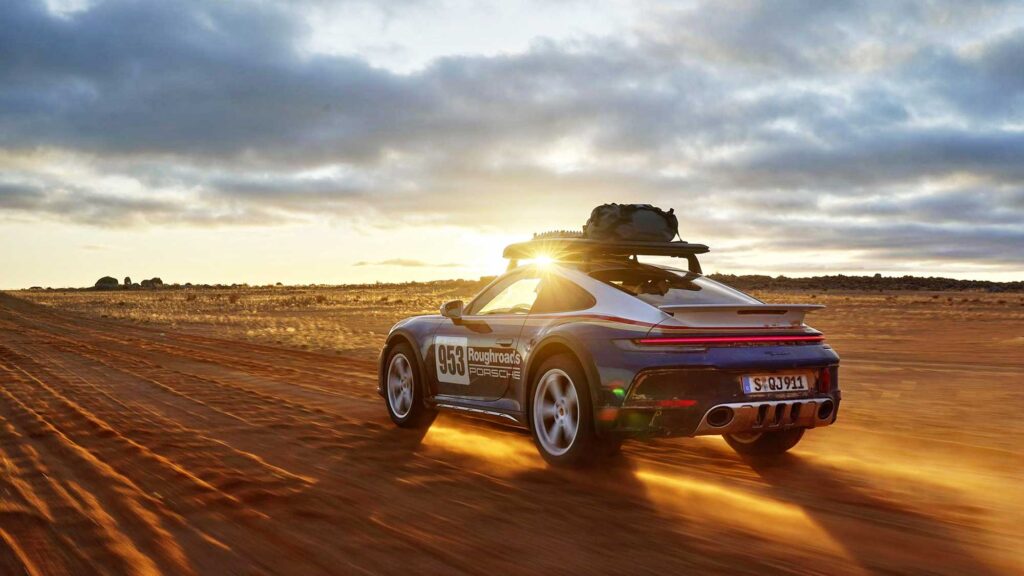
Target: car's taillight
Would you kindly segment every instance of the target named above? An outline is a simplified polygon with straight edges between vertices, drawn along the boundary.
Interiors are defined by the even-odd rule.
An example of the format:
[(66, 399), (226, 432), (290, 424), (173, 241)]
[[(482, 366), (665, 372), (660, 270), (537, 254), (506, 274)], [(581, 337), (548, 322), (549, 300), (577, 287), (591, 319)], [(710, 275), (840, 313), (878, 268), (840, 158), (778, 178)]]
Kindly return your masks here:
[(676, 398), (666, 399), (645, 399), (627, 399), (623, 407), (630, 408), (689, 408), (697, 405), (696, 399), (680, 399)]
[(658, 337), (637, 339), (635, 343), (643, 345), (694, 345), (698, 346), (707, 345), (754, 344), (764, 343), (773, 344), (779, 344), (809, 342), (820, 342), (825, 340), (823, 335), (800, 335), (798, 336), (754, 336), (722, 337)]
[(665, 399), (656, 401), (656, 407), (674, 408), (691, 407), (696, 405), (696, 400), (688, 399)]
[(831, 392), (832, 384), (831, 372), (830, 368), (826, 367), (820, 370), (818, 381), (818, 392), (823, 393), (827, 393)]

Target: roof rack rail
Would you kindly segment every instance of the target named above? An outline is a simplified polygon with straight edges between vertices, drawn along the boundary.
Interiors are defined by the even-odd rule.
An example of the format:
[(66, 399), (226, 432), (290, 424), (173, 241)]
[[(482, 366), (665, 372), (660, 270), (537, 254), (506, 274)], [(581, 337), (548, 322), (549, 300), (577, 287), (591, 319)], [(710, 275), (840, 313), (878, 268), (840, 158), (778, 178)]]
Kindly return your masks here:
[(562, 237), (544, 234), (528, 241), (508, 245), (504, 250), (503, 257), (511, 260), (509, 268), (516, 267), (518, 259), (528, 259), (540, 257), (548, 257), (555, 260), (571, 262), (584, 262), (607, 257), (616, 257), (661, 256), (684, 258), (688, 260), (688, 269), (692, 272), (701, 273), (701, 267), (695, 255), (710, 252), (709, 246), (682, 241), (662, 242), (621, 241), (607, 241), (595, 240), (578, 237)]

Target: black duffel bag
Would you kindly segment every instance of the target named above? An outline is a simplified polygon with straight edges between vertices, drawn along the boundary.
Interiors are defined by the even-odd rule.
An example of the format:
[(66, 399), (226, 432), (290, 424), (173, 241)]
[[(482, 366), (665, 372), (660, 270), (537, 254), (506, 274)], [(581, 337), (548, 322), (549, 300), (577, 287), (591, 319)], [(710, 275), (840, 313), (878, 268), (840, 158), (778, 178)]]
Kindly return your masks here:
[(665, 242), (673, 241), (678, 234), (678, 221), (672, 208), (667, 212), (648, 204), (613, 204), (600, 205), (594, 209), (584, 228), (584, 237), (592, 240), (611, 241), (632, 241)]

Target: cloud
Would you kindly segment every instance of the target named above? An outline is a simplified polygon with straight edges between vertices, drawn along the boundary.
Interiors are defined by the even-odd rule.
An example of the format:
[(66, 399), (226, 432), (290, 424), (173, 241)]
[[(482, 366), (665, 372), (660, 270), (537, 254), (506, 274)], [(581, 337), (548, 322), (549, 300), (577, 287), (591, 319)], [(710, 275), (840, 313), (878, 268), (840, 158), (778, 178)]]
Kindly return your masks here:
[(208, 204), (197, 207), (190, 204), (187, 198), (136, 197), (98, 192), (87, 188), (71, 185), (44, 186), (40, 185), (13, 185), (0, 183), (0, 210), (38, 218), (48, 218), (108, 228), (119, 228), (144, 225), (174, 224), (198, 226), (243, 225), (268, 225), (282, 222), (280, 218), (270, 211), (255, 207), (233, 207), (229, 205), (216, 206)]
[(8, 183), (4, 183), (0, 182), (0, 210), (7, 210), (11, 211), (22, 210), (31, 210), (36, 207), (41, 193), (37, 188), (31, 185)]
[[(644, 7), (654, 14), (620, 35), (559, 42), (538, 39), (527, 51), (489, 56), (465, 55), (440, 58), (415, 73), (399, 73), (371, 65), (361, 57), (310, 53), (302, 48), (310, 30), (301, 5), (278, 2), (163, 2), (101, 1), (60, 17), (35, 2), (16, 0), (5, 6), (5, 31), (0, 40), (0, 152), (13, 159), (55, 149), (86, 168), (69, 176), (47, 164), (1, 161), (0, 212), (100, 227), (270, 225), (329, 217), (362, 223), (431, 222), (504, 231), (570, 227), (581, 224), (592, 206), (605, 201), (644, 201), (678, 208), (686, 237), (710, 241), (746, 238), (779, 250), (797, 247), (863, 251), (868, 261), (924, 258), (1020, 266), (1024, 253), (999, 249), (1000, 243), (1017, 242), (1024, 217), (1024, 127), (1024, 28), (1015, 28), (1013, 3), (903, 2), (832, 3), (796, 0), (765, 4), (738, 0)], [(445, 266), (414, 261), (389, 260), (358, 265)], [(389, 7), (391, 17), (402, 17), (403, 3)]]
[(387, 266), (410, 267), (420, 267), (443, 268), (460, 267), (460, 265), (455, 263), (429, 263), (419, 260), (413, 259), (398, 258), (379, 261), (362, 261), (356, 262), (353, 266), (361, 267), (366, 266)]

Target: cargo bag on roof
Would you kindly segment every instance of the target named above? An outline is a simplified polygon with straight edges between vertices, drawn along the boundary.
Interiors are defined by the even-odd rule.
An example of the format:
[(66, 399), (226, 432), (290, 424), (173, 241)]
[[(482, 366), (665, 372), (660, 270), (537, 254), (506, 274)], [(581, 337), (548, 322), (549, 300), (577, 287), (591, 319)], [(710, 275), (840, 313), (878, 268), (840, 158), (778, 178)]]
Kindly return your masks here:
[(673, 241), (678, 234), (678, 221), (672, 208), (667, 212), (648, 204), (613, 204), (600, 205), (594, 209), (584, 228), (584, 237), (592, 240), (609, 241), (629, 241), (668, 242)]

